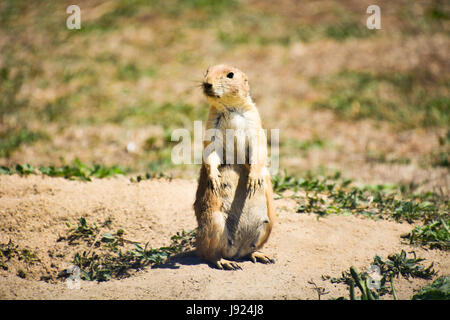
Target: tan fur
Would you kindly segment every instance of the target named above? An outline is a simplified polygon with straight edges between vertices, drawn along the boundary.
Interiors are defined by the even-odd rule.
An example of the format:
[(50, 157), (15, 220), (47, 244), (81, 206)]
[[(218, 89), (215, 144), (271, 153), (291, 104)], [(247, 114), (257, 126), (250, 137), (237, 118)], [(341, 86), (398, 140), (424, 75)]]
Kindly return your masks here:
[[(197, 254), (220, 268), (231, 269), (239, 269), (238, 263), (226, 260), (246, 257), (266, 263), (274, 261), (258, 251), (267, 241), (273, 226), (275, 214), (270, 173), (266, 167), (267, 153), (267, 143), (262, 127), (259, 113), (250, 96), (247, 76), (238, 69), (223, 65), (218, 65), (208, 69), (204, 79), (204, 94), (211, 105), (205, 130), (214, 129), (223, 134), (223, 150), (223, 158), (214, 150), (204, 156), (200, 174), (194, 207), (198, 225), (196, 245)], [(226, 129), (240, 130), (246, 134), (245, 155), (238, 151), (237, 137), (230, 141), (234, 146), (233, 164), (227, 163), (225, 154), (227, 146)], [(215, 139), (204, 143), (204, 148), (219, 146), (219, 135), (214, 134)], [(237, 164), (238, 155), (245, 159), (245, 163)], [(250, 141), (254, 141), (257, 146), (249, 151)]]

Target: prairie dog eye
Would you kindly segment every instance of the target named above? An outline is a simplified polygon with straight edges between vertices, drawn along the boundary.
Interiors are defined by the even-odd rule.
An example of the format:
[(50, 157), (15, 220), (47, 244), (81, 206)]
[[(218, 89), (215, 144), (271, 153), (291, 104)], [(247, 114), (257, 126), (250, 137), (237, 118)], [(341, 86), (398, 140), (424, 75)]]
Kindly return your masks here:
[(228, 78), (232, 79), (234, 77), (234, 73), (233, 72), (229, 72), (227, 75), (227, 79)]

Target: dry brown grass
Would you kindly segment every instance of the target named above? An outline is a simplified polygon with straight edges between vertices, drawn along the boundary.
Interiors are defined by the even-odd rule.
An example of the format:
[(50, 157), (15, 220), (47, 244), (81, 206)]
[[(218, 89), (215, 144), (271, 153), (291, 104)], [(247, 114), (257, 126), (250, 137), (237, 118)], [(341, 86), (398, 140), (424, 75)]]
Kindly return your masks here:
[[(346, 119), (330, 111), (316, 109), (315, 102), (326, 100), (333, 91), (312, 84), (311, 79), (325, 79), (346, 71), (376, 74), (411, 74), (421, 81), (419, 88), (433, 88), (437, 97), (444, 97), (444, 107), (448, 108), (448, 65), (449, 19), (433, 18), (433, 10), (448, 14), (448, 5), (439, 1), (401, 1), (390, 4), (379, 3), (382, 9), (382, 30), (370, 32), (354, 32), (355, 27), (365, 29), (366, 7), (374, 1), (317, 1), (305, 2), (281, 1), (275, 6), (269, 1), (242, 1), (213, 7), (206, 1), (188, 1), (177, 7), (175, 1), (146, 5), (139, 1), (129, 4), (122, 2), (78, 1), (82, 11), (82, 31), (70, 31), (65, 28), (65, 3), (46, 3), (40, 6), (23, 2), (2, 3), (0, 10), (7, 17), (0, 29), (0, 67), (8, 70), (10, 78), (17, 74), (19, 85), (17, 92), (9, 92), (15, 104), (24, 106), (2, 114), (1, 132), (23, 127), (33, 132), (44, 132), (50, 139), (21, 144), (0, 160), (2, 165), (29, 163), (36, 165), (59, 164), (62, 157), (67, 163), (76, 157), (85, 162), (102, 162), (127, 166), (138, 171), (147, 171), (152, 162), (162, 163), (167, 154), (160, 154), (161, 148), (146, 150), (146, 141), (158, 140), (165, 144), (164, 134), (181, 124), (188, 127), (192, 120), (204, 119), (207, 107), (197, 86), (206, 66), (221, 62), (231, 63), (248, 72), (254, 97), (262, 113), (265, 128), (280, 128), (282, 138), (282, 167), (295, 172), (323, 168), (342, 171), (356, 179), (385, 182), (426, 181), (431, 186), (449, 187), (448, 168), (432, 166), (429, 155), (439, 149), (438, 137), (445, 136), (448, 124), (425, 128), (415, 125), (405, 130), (398, 130), (398, 122)], [(296, 140), (301, 143), (315, 136), (326, 144), (301, 150), (283, 140)], [(400, 102), (407, 96), (390, 90), (379, 93), (388, 101)], [(128, 142), (136, 142), (137, 153), (126, 152)], [(168, 104), (185, 106), (161, 112), (161, 105)], [(179, 170), (162, 165), (152, 166), (158, 170)], [(180, 172), (197, 172), (196, 166), (188, 166)]]

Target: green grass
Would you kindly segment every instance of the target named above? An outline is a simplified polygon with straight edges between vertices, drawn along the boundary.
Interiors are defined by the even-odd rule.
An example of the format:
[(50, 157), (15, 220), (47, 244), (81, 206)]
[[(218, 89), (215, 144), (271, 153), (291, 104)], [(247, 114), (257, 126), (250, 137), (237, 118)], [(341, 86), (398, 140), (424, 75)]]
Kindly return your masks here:
[(11, 154), (13, 152), (21, 146), (24, 145), (30, 145), (40, 140), (45, 139), (49, 140), (49, 136), (45, 132), (41, 131), (32, 131), (25, 127), (18, 129), (10, 129), (0, 134), (0, 157), (4, 157), (8, 158)]
[(385, 152), (375, 151), (368, 150), (365, 155), (365, 159), (367, 162), (378, 163), (397, 164), (406, 165), (411, 163), (411, 159), (404, 157), (393, 157)]
[[(406, 252), (402, 249), (401, 253), (389, 255), (385, 261), (376, 254), (371, 265), (366, 272), (359, 272), (353, 265), (349, 271), (342, 272), (341, 277), (337, 278), (333, 278), (329, 276), (323, 276), (323, 280), (329, 280), (335, 284), (346, 284), (349, 289), (349, 296), (350, 300), (377, 300), (383, 295), (391, 295), (395, 301), (397, 298), (393, 279), (401, 277), (407, 279), (411, 278), (432, 279), (437, 273), (433, 268), (433, 264), (426, 266), (421, 264), (425, 259), (416, 257), (416, 253), (412, 252), (412, 257), (408, 257)], [(355, 288), (359, 289), (360, 295), (357, 295)], [(346, 297), (339, 297), (338, 300), (344, 300)]]
[(60, 168), (56, 168), (52, 166), (46, 167), (40, 167), (39, 170), (42, 174), (54, 177), (63, 177), (67, 179), (77, 179), (87, 181), (91, 181), (91, 178), (100, 178), (111, 177), (117, 175), (124, 175), (127, 170), (122, 168), (118, 166), (113, 166), (109, 167), (97, 164), (90, 166), (83, 163), (79, 160), (75, 159), (72, 165), (66, 165)]
[(293, 39), (289, 34), (281, 35), (275, 36), (277, 35), (254, 34), (251, 32), (227, 32), (219, 30), (217, 34), (217, 39), (223, 44), (227, 46), (235, 46), (245, 44), (254, 44), (262, 46), (269, 45), (279, 45), (286, 46), (290, 45)]
[(444, 2), (446, 1), (433, 1), (433, 2), (427, 10), (426, 15), (427, 13), (427, 18), (433, 20), (450, 20), (450, 13), (448, 5), (448, 3), (446, 9), (444, 6)]
[[(410, 243), (445, 250), (449, 250), (450, 236), (448, 226), (450, 215), (450, 199), (446, 196), (431, 192), (418, 193), (413, 191), (413, 187), (398, 185), (373, 185), (355, 186), (350, 179), (342, 179), (339, 172), (334, 175), (323, 178), (311, 175), (298, 178), (287, 173), (275, 175), (272, 179), (274, 191), (282, 198), (285, 191), (290, 190), (294, 192), (290, 197), (297, 202), (297, 213), (313, 213), (321, 217), (331, 214), (357, 214), (376, 219), (390, 219), (400, 222), (416, 223), (421, 221), (424, 226), (417, 226), (408, 234), (403, 237), (409, 239)], [(299, 196), (298, 191), (305, 192), (304, 196)]]
[(208, 108), (206, 105), (196, 106), (180, 102), (181, 103), (172, 103), (170, 102), (159, 104), (144, 99), (136, 104), (131, 106), (125, 106), (109, 119), (109, 121), (119, 124), (126, 124), (135, 126), (153, 124), (162, 126), (165, 129), (188, 128), (192, 127), (194, 120), (204, 120), (207, 114)]
[(149, 68), (140, 68), (133, 63), (129, 63), (129, 64), (122, 65), (118, 68), (117, 73), (117, 77), (119, 80), (126, 81), (135, 81), (142, 77), (154, 77), (158, 74), (155, 68), (147, 67)]
[(329, 142), (324, 140), (317, 136), (314, 136), (310, 139), (306, 140), (302, 140), (291, 138), (286, 138), (281, 140), (281, 144), (280, 146), (290, 153), (298, 151), (303, 154), (304, 154), (313, 149), (321, 149), (327, 147), (329, 144)]
[(117, 1), (116, 5), (113, 9), (94, 20), (85, 23), (81, 19), (81, 29), (77, 30), (71, 30), (67, 33), (70, 37), (79, 34), (83, 35), (83, 34), (95, 32), (108, 32), (118, 30), (120, 26), (120, 23), (129, 18), (133, 17), (138, 11), (138, 7), (127, 1)]
[[(289, 46), (299, 41), (304, 42), (320, 41), (327, 38), (339, 41), (344, 41), (351, 38), (364, 38), (376, 36), (378, 32), (367, 29), (364, 23), (349, 19), (342, 19), (333, 24), (323, 25), (303, 25), (296, 22), (289, 24), (284, 22), (281, 17), (274, 15), (258, 13), (254, 13), (254, 15), (245, 15), (235, 18), (235, 25), (232, 31), (217, 30), (217, 40), (227, 46), (235, 46), (252, 44), (261, 46), (272, 45)], [(273, 32), (274, 28), (281, 25), (284, 26), (276, 33)], [(274, 27), (270, 29), (271, 24)]]
[(375, 256), (374, 259), (373, 264), (379, 267), (381, 271), (381, 274), (387, 278), (394, 277), (399, 277), (400, 275), (406, 279), (413, 278), (430, 279), (437, 274), (433, 267), (433, 263), (426, 267), (420, 264), (425, 259), (416, 256), (415, 252), (411, 252), (412, 257), (408, 257), (407, 253), (403, 249), (399, 254), (395, 254), (389, 255), (387, 259), (385, 260), (378, 256)]
[(376, 35), (376, 31), (368, 29), (364, 23), (357, 21), (351, 21), (353, 20), (347, 21), (344, 20), (334, 25), (330, 25), (325, 28), (324, 33), (325, 36), (339, 41), (343, 41), (350, 38), (364, 38)]
[(422, 165), (426, 167), (430, 166), (435, 167), (443, 167), (450, 168), (450, 128), (444, 136), (438, 136), (438, 144), (440, 145), (429, 154), (422, 159)]
[(450, 276), (442, 276), (437, 279), (431, 284), (425, 286), (416, 294), (411, 298), (414, 300), (450, 300)]
[(110, 167), (97, 164), (90, 166), (82, 162), (78, 159), (75, 159), (72, 165), (65, 165), (59, 168), (52, 166), (43, 166), (38, 169), (29, 164), (23, 164), (25, 165), (17, 164), (14, 168), (4, 167), (0, 167), (0, 174), (17, 174), (22, 175), (37, 174), (39, 172), (44, 175), (54, 177), (62, 177), (68, 179), (75, 179), (85, 181), (91, 181), (91, 178), (100, 178), (112, 177), (118, 175), (124, 175), (128, 170), (115, 165)]
[(94, 32), (109, 32), (117, 30), (125, 23), (132, 19), (138, 19), (146, 14), (157, 15), (162, 17), (166, 17), (170, 19), (178, 19), (184, 15), (189, 16), (193, 13), (200, 13), (203, 17), (203, 19), (210, 20), (230, 12), (238, 7), (238, 1), (232, 0), (168, 0), (164, 1), (160, 0), (121, 0), (116, 2), (116, 6), (97, 19), (82, 24), (82, 28), (77, 31), (81, 34), (88, 34)]
[(371, 119), (388, 121), (404, 128), (440, 126), (445, 128), (450, 122), (450, 99), (448, 95), (450, 85), (449, 81), (436, 81), (431, 87), (427, 82), (427, 75), (397, 73), (387, 74), (376, 74), (364, 72), (345, 71), (334, 75), (321, 78), (313, 78), (310, 84), (328, 93), (328, 98), (314, 102), (314, 107), (330, 109), (343, 118), (352, 120)]
[(170, 10), (180, 10), (178, 14), (182, 14), (183, 10), (190, 9), (196, 10), (207, 14), (213, 16), (218, 16), (226, 14), (238, 9), (240, 4), (238, 0), (176, 0), (171, 7)]
[[(106, 166), (98, 164), (88, 165), (82, 162), (78, 159), (75, 159), (72, 165), (65, 165), (61, 167), (49, 166), (42, 166), (36, 169), (33, 165), (27, 164), (20, 164), (10, 167), (0, 166), (0, 175), (8, 175), (17, 174), (22, 176), (26, 176), (32, 174), (40, 174), (52, 177), (62, 177), (71, 180), (92, 181), (92, 178), (102, 179), (119, 175), (125, 175), (131, 171), (131, 169), (115, 165), (111, 166)], [(139, 175), (130, 178), (130, 182), (139, 182), (146, 180), (165, 178), (170, 181), (173, 176), (164, 172), (169, 168), (173, 167), (171, 160), (171, 148), (166, 144), (161, 147), (154, 147), (153, 150), (147, 152), (149, 158), (153, 160), (148, 163), (147, 168), (149, 171), (143, 175)]]
[(21, 94), (25, 84), (35, 77), (40, 77), (42, 71), (40, 66), (37, 66), (18, 55), (15, 54), (14, 46), (2, 48), (3, 61), (0, 67), (0, 158), (8, 158), (16, 150), (23, 145), (30, 145), (40, 140), (50, 140), (49, 135), (42, 129), (30, 129), (28, 126), (29, 119), (35, 116), (29, 105), (29, 98)]
[(58, 238), (60, 239), (57, 241), (66, 240), (71, 244), (72, 244), (80, 239), (89, 243), (89, 244), (93, 242), (98, 232), (99, 228), (95, 223), (90, 225), (89, 226), (85, 218), (81, 217), (77, 225), (73, 227), (71, 225), (69, 222), (66, 222), (66, 226), (69, 227), (68, 233), (67, 237), (63, 238)]
[[(60, 239), (59, 241), (67, 240), (70, 245), (79, 245), (84, 243), (91, 248), (88, 250), (83, 249), (75, 253), (73, 259), (73, 263), (81, 269), (81, 279), (91, 281), (107, 281), (113, 279), (120, 279), (129, 276), (132, 271), (140, 270), (146, 267), (151, 266), (159, 265), (166, 262), (171, 257), (192, 250), (194, 245), (196, 230), (178, 232), (170, 238), (171, 242), (168, 246), (156, 248), (150, 247), (148, 243), (144, 245), (137, 242), (130, 241), (124, 238), (126, 232), (120, 228), (115, 233), (107, 232), (102, 232), (103, 228), (99, 228), (94, 224), (88, 224), (84, 218), (80, 218), (77, 226), (69, 228), (67, 236)], [(125, 244), (132, 244), (131, 249), (125, 249)]]
[(450, 222), (450, 218), (446, 217), (435, 221), (431, 221), (420, 226), (415, 226), (413, 230), (408, 234), (403, 236), (404, 238), (409, 240), (410, 244), (426, 246), (432, 249), (436, 248), (444, 250), (450, 250), (450, 230), (449, 226)]
[(58, 97), (54, 101), (46, 103), (46, 104), (42, 110), (41, 115), (43, 121), (48, 122), (54, 122), (64, 120), (65, 122), (69, 122), (69, 120), (72, 115), (72, 108), (70, 108), (70, 101), (69, 97)]
[[(20, 262), (25, 266), (33, 265), (40, 262), (40, 261), (35, 252), (27, 248), (21, 248), (10, 240), (7, 244), (0, 243), (0, 268), (4, 270), (9, 270), (8, 264), (14, 259)], [(26, 273), (21, 269), (18, 270), (18, 275), (23, 278), (26, 278)]]

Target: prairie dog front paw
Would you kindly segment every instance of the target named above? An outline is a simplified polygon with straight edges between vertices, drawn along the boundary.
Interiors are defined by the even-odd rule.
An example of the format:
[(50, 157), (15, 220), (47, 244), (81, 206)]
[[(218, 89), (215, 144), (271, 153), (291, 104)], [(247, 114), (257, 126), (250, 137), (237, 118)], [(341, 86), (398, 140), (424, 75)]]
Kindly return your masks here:
[(250, 172), (248, 178), (247, 185), (248, 195), (249, 197), (253, 196), (260, 187), (262, 187), (262, 186), (264, 182), (264, 176), (260, 173), (256, 174), (252, 172)]
[(209, 183), (210, 187), (214, 194), (217, 194), (219, 189), (221, 188), (221, 176), (219, 170), (216, 168), (211, 168), (209, 174)]

